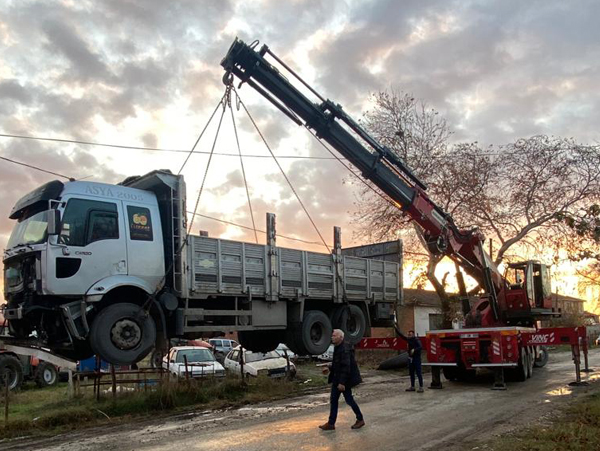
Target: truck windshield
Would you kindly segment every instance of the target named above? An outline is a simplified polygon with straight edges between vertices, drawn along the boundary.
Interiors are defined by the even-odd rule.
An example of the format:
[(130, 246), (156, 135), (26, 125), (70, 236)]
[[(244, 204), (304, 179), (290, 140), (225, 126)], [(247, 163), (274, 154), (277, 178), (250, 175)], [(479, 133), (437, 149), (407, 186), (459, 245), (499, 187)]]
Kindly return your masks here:
[(45, 241), (47, 234), (47, 209), (36, 213), (30, 216), (24, 215), (15, 226), (7, 245), (7, 249), (9, 249), (20, 245), (37, 244)]

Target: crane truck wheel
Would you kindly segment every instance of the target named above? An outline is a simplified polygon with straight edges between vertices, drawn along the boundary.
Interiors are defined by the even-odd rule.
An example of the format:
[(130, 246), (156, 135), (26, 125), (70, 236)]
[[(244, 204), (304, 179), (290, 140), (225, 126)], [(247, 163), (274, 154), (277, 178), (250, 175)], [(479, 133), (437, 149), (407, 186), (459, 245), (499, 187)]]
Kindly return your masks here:
[(14, 390), (19, 388), (23, 381), (23, 368), (19, 359), (12, 355), (0, 354), (0, 387), (6, 387), (6, 378), (8, 378), (8, 386), (9, 390)]
[(446, 380), (450, 381), (454, 381), (458, 379), (459, 375), (459, 372), (457, 367), (443, 367), (442, 370), (444, 376)]
[(90, 331), (90, 343), (94, 352), (104, 360), (112, 364), (123, 365), (130, 365), (143, 359), (152, 349), (155, 344), (157, 334), (155, 322), (151, 315), (146, 315), (140, 306), (130, 303), (115, 303), (101, 310), (92, 323)]
[(35, 374), (35, 381), (37, 386), (41, 388), (56, 385), (58, 381), (58, 372), (56, 367), (52, 363), (42, 361), (38, 365)]
[(546, 346), (541, 346), (539, 356), (535, 359), (534, 363), (534, 367), (540, 368), (545, 366), (548, 360), (548, 352)]
[(325, 353), (331, 342), (332, 326), (329, 318), (324, 312), (317, 310), (306, 311), (302, 322), (301, 327), (297, 329), (294, 338), (295, 343), (299, 350), (305, 351), (300, 355), (319, 355)]

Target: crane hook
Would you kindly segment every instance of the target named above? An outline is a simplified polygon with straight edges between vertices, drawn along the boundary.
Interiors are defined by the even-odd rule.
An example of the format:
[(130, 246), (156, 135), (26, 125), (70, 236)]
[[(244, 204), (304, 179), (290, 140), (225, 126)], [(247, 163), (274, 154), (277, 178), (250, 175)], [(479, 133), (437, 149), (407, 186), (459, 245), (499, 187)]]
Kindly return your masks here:
[(222, 78), (223, 83), (227, 86), (232, 86), (234, 78), (232, 72), (230, 71), (226, 71)]

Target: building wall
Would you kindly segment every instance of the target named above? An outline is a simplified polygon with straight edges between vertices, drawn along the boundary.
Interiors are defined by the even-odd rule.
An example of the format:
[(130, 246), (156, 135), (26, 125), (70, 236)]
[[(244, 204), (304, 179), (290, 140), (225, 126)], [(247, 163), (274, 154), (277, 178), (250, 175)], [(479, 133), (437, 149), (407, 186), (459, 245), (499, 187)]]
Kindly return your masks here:
[(425, 336), (426, 332), (430, 329), (430, 315), (440, 315), (440, 308), (422, 306), (418, 306), (414, 308), (414, 327), (415, 333), (419, 336)]
[(555, 299), (557, 300), (553, 300), (553, 308), (555, 312), (566, 313), (583, 313), (584, 309), (584, 301), (574, 301), (559, 299)]

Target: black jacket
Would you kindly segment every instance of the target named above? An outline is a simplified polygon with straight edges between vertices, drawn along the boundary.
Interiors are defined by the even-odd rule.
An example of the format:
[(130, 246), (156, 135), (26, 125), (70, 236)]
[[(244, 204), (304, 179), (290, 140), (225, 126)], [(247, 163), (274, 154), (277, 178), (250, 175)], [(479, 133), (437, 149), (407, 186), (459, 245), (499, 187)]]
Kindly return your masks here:
[[(414, 336), (415, 337), (410, 338), (404, 335), (400, 332), (398, 330), (398, 335), (399, 333), (400, 337), (407, 341), (408, 345), (409, 356), (419, 359), (421, 358), (421, 355), (422, 345), (419, 338)], [(410, 351), (414, 349), (414, 353), (411, 355)]]
[(352, 345), (342, 342), (342, 343), (334, 347), (333, 359), (332, 362), (328, 382), (336, 385), (338, 384), (342, 384), (346, 387), (351, 388), (361, 383), (362, 381), (359, 369), (355, 359), (355, 354)]

